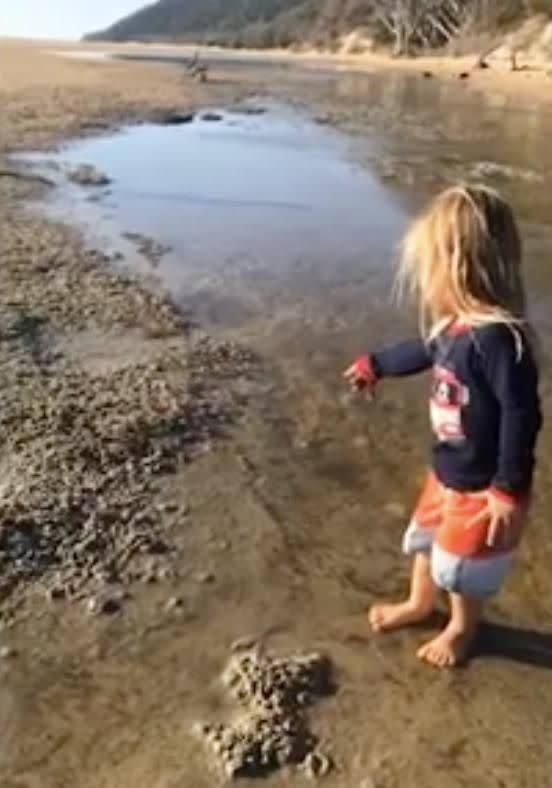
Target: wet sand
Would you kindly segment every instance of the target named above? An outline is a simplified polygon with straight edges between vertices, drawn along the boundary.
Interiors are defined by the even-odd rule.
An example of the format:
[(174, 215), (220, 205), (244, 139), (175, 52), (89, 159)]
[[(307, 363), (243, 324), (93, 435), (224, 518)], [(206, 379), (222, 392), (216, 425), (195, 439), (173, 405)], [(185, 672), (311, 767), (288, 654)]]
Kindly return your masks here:
[[(328, 280), (307, 269), (265, 294), (270, 306), (228, 326), (215, 300), (225, 282), (215, 270), (210, 285), (215, 306), (201, 317), (212, 337), (197, 368), (192, 362), (195, 340), (151, 335), (151, 316), (167, 315), (156, 296), (149, 309), (136, 308), (137, 286), (106, 278), (105, 261), (89, 260), (72, 232), (24, 215), (19, 198), (37, 194), (29, 185), (1, 179), (3, 311), (11, 320), (3, 332), (3, 353), (33, 368), (24, 378), (32, 384), (42, 345), (29, 345), (28, 320), (22, 337), (15, 336), (11, 311), (20, 307), (46, 321), (39, 338), (86, 374), (109, 374), (116, 359), (143, 375), (140, 365), (175, 346), (186, 362), (184, 373), (171, 362), (169, 384), (198, 395), (189, 372), (201, 387), (213, 381), (218, 348), (230, 338), (255, 352), (230, 358), (227, 389), (235, 393), (228, 405), (235, 417), (225, 436), (200, 435), (210, 448), (173, 473), (156, 473), (145, 504), (174, 502), (179, 508), (155, 523), (174, 552), (168, 560), (154, 556), (151, 583), (131, 582), (121, 615), (106, 617), (88, 613), (88, 600), (47, 600), (38, 592), (7, 618), (1, 641), (18, 652), (3, 662), (1, 787), (191, 786), (198, 788), (224, 784), (190, 730), (197, 719), (220, 721), (235, 711), (216, 682), (235, 639), (269, 633), (266, 646), (279, 654), (325, 651), (335, 665), (336, 693), (307, 710), (310, 727), (335, 763), (327, 786), (549, 786), (547, 728), (552, 711), (548, 672), (552, 664), (552, 619), (548, 603), (549, 429), (542, 440), (534, 519), (514, 574), (492, 607), (478, 656), (465, 671), (441, 675), (415, 662), (415, 644), (434, 631), (436, 624), (383, 639), (369, 635), (362, 612), (379, 594), (394, 596), (402, 591), (408, 570), (397, 548), (406, 513), (424, 469), (427, 441), (424, 380), (387, 388), (373, 406), (343, 402), (338, 372), (357, 348), (399, 335), (411, 328), (411, 317), (392, 313), (383, 295), (390, 283), (391, 269), (366, 282), (362, 274)], [(519, 171), (548, 171), (547, 113), (528, 116), (509, 105), (496, 107), (410, 81), (361, 83), (350, 79), (294, 76), (268, 87), (273, 95), (307, 105), (321, 118), (353, 133), (355, 158), (374, 168), (395, 198), (410, 212), (423, 194), (489, 158), (513, 169), (502, 181), (521, 211), (529, 244), (528, 275), (547, 357), (550, 348), (549, 301), (551, 282), (546, 266), (552, 238), (547, 221), (547, 183), (520, 178)], [(11, 88), (2, 122), (6, 146), (36, 147), (88, 129), (88, 117), (109, 123), (197, 103), (220, 104), (255, 83), (255, 73), (236, 83), (196, 88), (169, 70), (141, 69), (139, 86), (132, 66), (48, 62), (58, 88), (43, 86), (29, 54), (17, 49), (13, 59), (26, 60), (35, 86)], [(266, 779), (264, 785), (299, 786), (309, 781), (293, 767)], [(59, 281), (39, 279), (54, 265), (77, 280), (60, 300)], [(548, 375), (544, 376), (545, 414), (551, 409)], [(91, 327), (86, 312), (93, 305), (102, 318)], [(247, 272), (236, 272), (235, 290), (247, 285)], [(186, 305), (192, 316), (199, 301), (192, 292)], [(519, 129), (531, 132), (520, 148)], [(78, 95), (79, 113), (67, 112)], [(160, 98), (155, 83), (163, 73)]]

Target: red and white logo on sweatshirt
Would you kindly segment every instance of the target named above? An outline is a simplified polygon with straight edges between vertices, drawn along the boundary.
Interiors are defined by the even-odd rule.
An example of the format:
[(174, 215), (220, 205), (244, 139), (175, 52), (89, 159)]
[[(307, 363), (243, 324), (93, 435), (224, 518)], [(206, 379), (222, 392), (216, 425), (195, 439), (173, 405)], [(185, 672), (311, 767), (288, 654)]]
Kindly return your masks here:
[(433, 369), (433, 379), (430, 404), (430, 412), (433, 431), (438, 440), (444, 442), (462, 442), (466, 438), (462, 423), (462, 410), (469, 402), (469, 391), (454, 374), (453, 372), (442, 366), (436, 365)]

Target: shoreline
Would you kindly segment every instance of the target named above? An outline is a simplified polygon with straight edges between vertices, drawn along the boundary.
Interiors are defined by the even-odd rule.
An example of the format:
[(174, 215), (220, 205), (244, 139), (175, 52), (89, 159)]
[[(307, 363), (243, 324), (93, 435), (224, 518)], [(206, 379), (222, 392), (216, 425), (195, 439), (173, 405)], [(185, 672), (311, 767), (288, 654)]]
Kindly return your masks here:
[(188, 44), (148, 43), (90, 43), (84, 42), (77, 45), (66, 45), (59, 48), (60, 53), (68, 50), (75, 59), (80, 53), (117, 54), (142, 55), (153, 58), (157, 55), (192, 57), (198, 50), (206, 59), (215, 55), (222, 65), (225, 61), (230, 65), (242, 62), (249, 65), (285, 65), (363, 73), (378, 72), (403, 72), (445, 79), (456, 79), (467, 74), (466, 84), (476, 89), (526, 99), (535, 99), (552, 104), (552, 59), (519, 56), (520, 66), (515, 72), (511, 70), (509, 57), (498, 50), (487, 58), (488, 68), (478, 68), (479, 52), (459, 55), (436, 54), (397, 58), (384, 51), (376, 51), (359, 54), (334, 53), (317, 50), (294, 51), (286, 49), (250, 50)]

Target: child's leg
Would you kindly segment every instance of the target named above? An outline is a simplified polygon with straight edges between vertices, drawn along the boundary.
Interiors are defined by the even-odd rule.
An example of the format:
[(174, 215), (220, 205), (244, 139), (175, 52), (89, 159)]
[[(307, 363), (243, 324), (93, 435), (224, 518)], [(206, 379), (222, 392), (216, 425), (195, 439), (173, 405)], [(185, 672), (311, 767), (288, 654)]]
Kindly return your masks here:
[(481, 598), (465, 596), (457, 593), (449, 593), (451, 616), (448, 625), (438, 636), (420, 648), (418, 652), (418, 657), (440, 668), (455, 666), (465, 660), (475, 637), (483, 606), (483, 602)]
[(393, 604), (387, 603), (374, 604), (369, 613), (369, 620), (373, 631), (379, 632), (387, 631), (420, 621), (428, 617), (433, 610), (436, 588), (431, 576), (429, 556), (425, 553), (417, 553), (414, 558), (411, 579), (410, 595), (406, 600)]
[[(431, 575), (437, 587), (448, 592), (450, 601), (450, 621), (442, 633), (418, 650), (418, 657), (438, 667), (453, 667), (466, 659), (475, 636), (485, 600), (498, 592), (511, 565), (513, 554), (495, 549), (489, 549), (486, 543), (489, 524), (484, 495), (454, 492), (450, 494), (449, 503), (444, 524), (437, 531), (433, 542), (431, 556)], [(524, 505), (517, 515), (517, 527), (521, 533), (527, 509)]]

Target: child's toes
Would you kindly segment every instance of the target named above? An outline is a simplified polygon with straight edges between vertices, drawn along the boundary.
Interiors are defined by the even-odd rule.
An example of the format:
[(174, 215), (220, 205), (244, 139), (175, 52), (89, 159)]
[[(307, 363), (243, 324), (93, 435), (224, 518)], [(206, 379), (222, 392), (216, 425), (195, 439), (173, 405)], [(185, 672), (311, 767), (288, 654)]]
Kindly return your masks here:
[(444, 649), (439, 641), (438, 637), (420, 648), (417, 653), (418, 658), (437, 667), (445, 667), (448, 662), (448, 655), (446, 649)]
[(385, 616), (382, 605), (374, 605), (369, 611), (368, 616), (368, 620), (371, 627), (374, 632), (380, 632), (384, 626)]
[(430, 606), (412, 604), (409, 599), (403, 602), (392, 604), (384, 604), (380, 603), (373, 606), (368, 615), (369, 622), (374, 632), (388, 632), (402, 627), (411, 625), (419, 622), (426, 618), (432, 610)]
[(429, 662), (430, 661), (429, 656), (431, 649), (431, 643), (427, 643), (418, 649), (417, 653), (417, 657), (421, 660)]
[(420, 648), (417, 653), (418, 658), (439, 668), (455, 667), (465, 659), (468, 641), (465, 635), (454, 633), (447, 629), (434, 639)]

